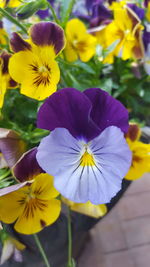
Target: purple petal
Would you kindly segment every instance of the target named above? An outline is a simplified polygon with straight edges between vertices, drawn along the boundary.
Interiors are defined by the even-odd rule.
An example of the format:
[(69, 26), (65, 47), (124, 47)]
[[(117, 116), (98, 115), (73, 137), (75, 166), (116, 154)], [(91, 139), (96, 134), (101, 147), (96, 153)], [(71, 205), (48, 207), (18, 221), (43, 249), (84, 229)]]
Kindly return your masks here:
[(146, 30), (148, 29), (145, 29), (143, 35), (143, 41), (145, 49), (147, 52), (148, 45), (150, 42), (150, 32), (148, 31)]
[(13, 131), (8, 129), (0, 128), (0, 151), (3, 155), (9, 167), (11, 167), (14, 165), (24, 152), (25, 150), (25, 145), (23, 141), (20, 138), (19, 134)]
[(35, 176), (43, 172), (44, 172), (40, 167), (37, 162), (36, 158), (37, 148), (34, 148), (29, 151), (23, 154), (23, 155), (20, 159), (16, 164), (13, 169), (14, 176), (21, 182), (22, 182), (33, 179), (34, 177)]
[(102, 131), (106, 128), (112, 125), (116, 126), (122, 130), (125, 134), (128, 130), (128, 126), (129, 128), (128, 121), (128, 112), (126, 108), (117, 100), (115, 99), (106, 92), (98, 88), (92, 88), (84, 91), (84, 94), (89, 98), (92, 103), (92, 108), (90, 116), (95, 123), (100, 129), (100, 131)]
[(90, 23), (90, 27), (95, 27), (100, 26), (101, 23), (105, 21), (106, 21), (111, 18), (111, 11), (106, 8), (102, 3), (98, 3), (100, 4), (94, 4), (93, 6), (92, 13), (92, 17)]
[(21, 188), (30, 183), (28, 182), (30, 181), (28, 181), (18, 184), (14, 185), (1, 189), (0, 190), (0, 197), (10, 193), (16, 191)]
[(41, 107), (38, 113), (38, 121), (37, 125), (39, 128), (46, 129), (51, 131), (57, 128), (64, 128), (68, 129), (71, 134), (75, 137), (80, 138), (84, 138), (88, 141), (92, 139), (97, 136), (100, 132), (97, 126), (93, 122), (90, 118), (90, 113), (92, 106), (90, 101), (86, 95), (77, 90), (73, 88), (65, 88), (55, 93), (49, 97)]
[(128, 7), (133, 10), (133, 12), (141, 19), (139, 20), (143, 20), (145, 15), (145, 13), (144, 9), (143, 9), (139, 7), (135, 4), (128, 4)]
[(17, 33), (13, 32), (15, 33), (12, 33), (12, 36), (10, 40), (10, 44), (13, 51), (16, 52), (27, 50), (30, 50), (31, 49), (31, 45), (27, 42), (23, 40), (21, 36)]
[(53, 46), (56, 54), (58, 54), (63, 48), (65, 44), (65, 38), (63, 29), (58, 25), (52, 22), (40, 22), (38, 23), (37, 23), (30, 28), (30, 33), (33, 43), (39, 46)]
[(49, 9), (45, 9), (47, 10), (39, 10), (36, 14), (42, 19), (44, 19), (49, 16)]

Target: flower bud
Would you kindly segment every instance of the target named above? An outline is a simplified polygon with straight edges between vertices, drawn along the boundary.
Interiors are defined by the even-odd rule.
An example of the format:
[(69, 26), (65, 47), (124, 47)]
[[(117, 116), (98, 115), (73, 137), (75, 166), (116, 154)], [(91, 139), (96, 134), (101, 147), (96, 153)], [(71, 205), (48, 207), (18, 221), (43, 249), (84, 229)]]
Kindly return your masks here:
[(26, 19), (30, 17), (39, 10), (42, 9), (46, 9), (47, 7), (47, 1), (45, 0), (38, 0), (22, 5), (19, 9), (18, 7), (17, 13), (17, 17), (20, 19)]

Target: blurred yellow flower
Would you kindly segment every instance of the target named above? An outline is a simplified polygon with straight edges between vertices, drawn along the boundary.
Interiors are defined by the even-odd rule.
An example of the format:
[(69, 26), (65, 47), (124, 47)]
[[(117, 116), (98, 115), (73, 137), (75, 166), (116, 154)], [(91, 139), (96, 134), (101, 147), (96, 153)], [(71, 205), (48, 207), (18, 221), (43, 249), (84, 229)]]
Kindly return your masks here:
[(64, 51), (67, 61), (71, 62), (76, 61), (79, 57), (81, 61), (86, 62), (90, 60), (95, 54), (96, 50), (96, 38), (87, 32), (87, 30), (83, 22), (76, 18), (71, 20), (67, 23), (65, 32), (67, 41), (66, 46)]
[(107, 206), (105, 204), (95, 205), (93, 204), (89, 201), (85, 203), (76, 203), (67, 199), (63, 197), (61, 198), (64, 203), (68, 206), (69, 206), (71, 210), (85, 215), (88, 216), (92, 217), (97, 218), (103, 217), (107, 212)]
[(21, 4), (21, 0), (0, 0), (0, 7), (5, 8), (7, 6), (13, 8), (17, 7), (18, 6)]
[(112, 8), (114, 15), (114, 19), (110, 24), (106, 25), (104, 29), (102, 31), (94, 33), (96, 34), (98, 43), (106, 50), (106, 56), (104, 59), (104, 63), (113, 63), (114, 59), (114, 55), (115, 56), (121, 57), (124, 61), (130, 58), (141, 58), (142, 56), (143, 50), (142, 43), (141, 39), (142, 39), (141, 35), (142, 35), (143, 26), (140, 24), (140, 20), (137, 16), (131, 9), (127, 8), (124, 4), (120, 3), (114, 3), (112, 7)]
[(58, 191), (53, 187), (53, 177), (47, 174), (40, 173), (42, 174), (37, 175), (34, 180), (32, 184), (30, 183), (21, 188), (16, 191), (7, 194), (0, 197), (0, 220), (5, 223), (9, 224), (15, 222), (14, 229), (20, 233), (27, 234), (33, 234), (42, 230), (46, 226), (50, 225), (56, 221), (60, 213), (61, 207), (61, 202), (55, 198), (59, 195)]
[(135, 180), (142, 177), (143, 174), (150, 171), (150, 144), (145, 144), (140, 141), (139, 140), (141, 134), (140, 130), (136, 124), (131, 124), (129, 130), (129, 131), (126, 137), (126, 140), (132, 153), (132, 164), (127, 174), (126, 175), (125, 179), (130, 180)]

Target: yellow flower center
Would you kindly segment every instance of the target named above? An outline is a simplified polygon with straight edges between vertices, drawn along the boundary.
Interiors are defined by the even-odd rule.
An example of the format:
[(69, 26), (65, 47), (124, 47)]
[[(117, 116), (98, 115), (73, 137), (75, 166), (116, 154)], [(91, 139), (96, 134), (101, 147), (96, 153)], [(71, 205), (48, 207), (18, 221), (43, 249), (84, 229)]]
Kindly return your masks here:
[(94, 166), (95, 164), (95, 162), (92, 154), (91, 154), (86, 151), (85, 151), (80, 160), (80, 165), (83, 166)]

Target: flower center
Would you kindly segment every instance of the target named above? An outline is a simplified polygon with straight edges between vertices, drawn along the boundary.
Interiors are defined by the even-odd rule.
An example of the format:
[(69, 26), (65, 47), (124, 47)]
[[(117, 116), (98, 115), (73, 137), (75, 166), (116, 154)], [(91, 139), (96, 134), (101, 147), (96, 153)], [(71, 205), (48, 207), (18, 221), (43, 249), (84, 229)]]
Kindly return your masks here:
[(95, 165), (95, 161), (94, 160), (93, 155), (86, 151), (85, 151), (80, 160), (80, 166), (94, 166)]

